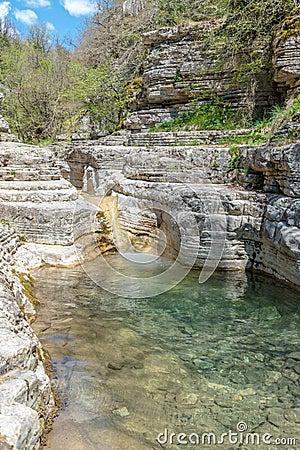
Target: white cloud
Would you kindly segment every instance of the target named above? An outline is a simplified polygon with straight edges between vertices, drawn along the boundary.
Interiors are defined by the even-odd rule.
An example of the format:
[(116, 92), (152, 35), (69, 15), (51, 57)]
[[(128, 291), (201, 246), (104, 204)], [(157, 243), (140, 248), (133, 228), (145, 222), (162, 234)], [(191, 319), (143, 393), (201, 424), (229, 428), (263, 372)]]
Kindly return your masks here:
[(50, 0), (25, 0), (26, 7), (27, 6), (32, 8), (47, 7), (51, 5), (51, 4)]
[(8, 14), (10, 9), (10, 2), (6, 1), (0, 3), (0, 17), (1, 19), (5, 18)]
[(55, 29), (54, 25), (50, 22), (45, 22), (45, 25), (48, 31), (54, 31)]
[(70, 15), (75, 16), (89, 15), (95, 13), (96, 11), (96, 3), (95, 3), (91, 0), (62, 0), (62, 4), (65, 9), (67, 10)]
[(16, 19), (27, 25), (32, 25), (37, 21), (38, 17), (36, 13), (33, 11), (28, 9), (26, 10), (16, 10), (14, 13)]

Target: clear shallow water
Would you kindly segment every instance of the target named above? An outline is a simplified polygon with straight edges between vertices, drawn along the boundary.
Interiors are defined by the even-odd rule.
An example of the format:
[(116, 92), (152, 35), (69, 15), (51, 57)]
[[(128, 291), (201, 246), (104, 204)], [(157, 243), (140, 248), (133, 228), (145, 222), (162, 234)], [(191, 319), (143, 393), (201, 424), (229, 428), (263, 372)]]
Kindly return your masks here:
[[(299, 347), (300, 297), (299, 293), (264, 277), (237, 273), (217, 274), (202, 286), (198, 284), (198, 272), (193, 272), (179, 285), (171, 291), (153, 298), (139, 299), (121, 298), (102, 290), (89, 279), (80, 268), (64, 269), (46, 268), (35, 273), (36, 294), (42, 303), (34, 326), (45, 348), (50, 351), (56, 372), (54, 382), (62, 397), (64, 406), (49, 441), (48, 448), (55, 450), (126, 450), (161, 449), (161, 445), (156, 441), (157, 435), (167, 428), (169, 433), (194, 433), (212, 432), (219, 436), (230, 429), (236, 431), (237, 422), (246, 422), (249, 431), (271, 434), (275, 437), (296, 437), (300, 424), (299, 393), (300, 351)], [(118, 256), (111, 259), (118, 268), (136, 273), (137, 268)], [(261, 446), (233, 444), (225, 442), (218, 448), (227, 449), (265, 448)], [(292, 444), (266, 447), (292, 449), (297, 447)], [(205, 445), (196, 446), (189, 443), (183, 448), (205, 448)], [(181, 448), (169, 443), (164, 448)], [(132, 289), (131, 284), (123, 289)]]

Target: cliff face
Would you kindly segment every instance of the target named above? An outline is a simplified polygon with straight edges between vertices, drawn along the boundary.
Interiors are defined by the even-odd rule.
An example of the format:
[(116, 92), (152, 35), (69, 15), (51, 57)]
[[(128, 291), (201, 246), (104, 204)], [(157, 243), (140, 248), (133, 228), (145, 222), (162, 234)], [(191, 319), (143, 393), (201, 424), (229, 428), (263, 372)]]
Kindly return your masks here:
[(283, 90), (287, 90), (289, 94), (295, 93), (299, 92), (300, 66), (300, 56), (299, 52), (300, 44), (300, 36), (299, 32), (300, 24), (300, 16), (294, 16), (294, 17), (287, 19), (283, 24), (274, 41), (273, 52), (273, 63), (275, 70), (275, 80)]
[(205, 100), (209, 99), (212, 95), (217, 95), (234, 108), (246, 109), (250, 107), (259, 110), (267, 108), (274, 103), (275, 97), (274, 85), (271, 78), (264, 73), (260, 73), (253, 85), (247, 83), (237, 84), (234, 80), (234, 71), (227, 68), (222, 59), (222, 45), (213, 49), (209, 46), (207, 35), (220, 25), (206, 22), (191, 26), (180, 25), (170, 28), (165, 28), (144, 34), (144, 44), (149, 53), (145, 60), (143, 76), (144, 89), (142, 94), (133, 106), (134, 111), (124, 124), (125, 128), (132, 130), (139, 130), (151, 127), (175, 117), (180, 113), (185, 112), (193, 107), (189, 101), (200, 96)]
[[(35, 311), (22, 291), (22, 286), (11, 270), (16, 261), (18, 268), (42, 263), (69, 264), (78, 261), (73, 243), (90, 231), (91, 218), (99, 211), (79, 198), (75, 188), (81, 188), (88, 194), (110, 198), (106, 205), (112, 204), (118, 216), (119, 231), (137, 251), (155, 251), (169, 257), (176, 257), (183, 241), (181, 262), (201, 269), (209, 258), (212, 267), (228, 270), (251, 268), (270, 274), (300, 287), (300, 145), (297, 139), (300, 127), (299, 118), (295, 117), (278, 132), (268, 144), (254, 147), (241, 146), (234, 155), (230, 146), (219, 145), (220, 138), (235, 137), (246, 130), (181, 132), (175, 133), (121, 133), (94, 141), (65, 144), (56, 147), (60, 162), (52, 150), (12, 142), (7, 123), (0, 119), (0, 218), (11, 225), (27, 242), (21, 246), (17, 235), (8, 227), (0, 225), (0, 448), (39, 449), (42, 427), (51, 417), (54, 407), (49, 380), (44, 370), (42, 349), (28, 322)], [(250, 98), (258, 109), (271, 105), (274, 97), (273, 82), (259, 77), (251, 98), (247, 86), (233, 86), (233, 73), (220, 68), (218, 54), (207, 49), (204, 34), (212, 28), (208, 23), (195, 26), (169, 28), (145, 34), (145, 45), (150, 49), (145, 63), (143, 95), (135, 102), (136, 111), (125, 123), (129, 130), (140, 131), (189, 109), (191, 99), (198, 95), (209, 98), (211, 94), (218, 94), (235, 108), (245, 109)], [(300, 80), (300, 40), (297, 34), (283, 34), (283, 29), (274, 44), (274, 71), (279, 90), (286, 92), (298, 92)], [(279, 144), (282, 137), (288, 139), (290, 130), (296, 135), (295, 141)], [(131, 2), (125, 2), (124, 14), (134, 14)], [(106, 218), (102, 217), (104, 226), (108, 227)]]

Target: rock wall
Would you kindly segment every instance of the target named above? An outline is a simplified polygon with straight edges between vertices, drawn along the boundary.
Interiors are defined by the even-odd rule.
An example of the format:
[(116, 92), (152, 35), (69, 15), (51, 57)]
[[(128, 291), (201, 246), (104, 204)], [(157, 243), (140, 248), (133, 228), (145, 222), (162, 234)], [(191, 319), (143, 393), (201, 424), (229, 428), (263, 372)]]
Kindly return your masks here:
[[(218, 267), (227, 270), (250, 268), (268, 273), (296, 285), (300, 284), (299, 264), (300, 260), (299, 209), (299, 176), (300, 146), (297, 142), (280, 146), (276, 141), (264, 146), (250, 147), (246, 145), (236, 149), (237, 155), (232, 154), (230, 148), (220, 144), (221, 132), (207, 131), (187, 133), (141, 133), (123, 136), (125, 145), (111, 146), (91, 142), (68, 144), (66, 150), (60, 153), (66, 160), (78, 183), (88, 192), (99, 196), (116, 195), (118, 199), (119, 224), (124, 233), (128, 233), (127, 241), (140, 250), (141, 246), (148, 251), (151, 244), (155, 250), (160, 246), (157, 229), (164, 233), (167, 244), (166, 256), (175, 256), (180, 246), (180, 236), (174, 220), (179, 211), (186, 211), (194, 217), (198, 224), (197, 232), (193, 231), (187, 240), (187, 253), (196, 246), (198, 230), (200, 234), (200, 247), (194, 266), (202, 267), (213, 243), (225, 247)], [(211, 216), (221, 223), (225, 216), (225, 225), (218, 230), (219, 235), (212, 231)], [(221, 203), (218, 210), (213, 209), (218, 199)], [(233, 135), (239, 132), (231, 131)]]
[[(18, 142), (18, 138), (16, 136), (12, 135), (10, 130), (8, 122), (6, 121), (4, 117), (0, 114), (0, 142), (11, 141), (13, 141)], [(4, 95), (1, 91), (0, 94), (0, 110), (1, 110), (3, 98), (4, 98)]]
[[(43, 351), (37, 338), (34, 334), (29, 324), (30, 319), (35, 315), (35, 309), (23, 292), (22, 286), (17, 276), (13, 274), (12, 269), (16, 252), (20, 244), (19, 237), (7, 226), (0, 225), (0, 362), (0, 448), (6, 449), (23, 450), (39, 449), (43, 435), (51, 423), (54, 414), (56, 410), (49, 380), (43, 365)], [(24, 279), (29, 284), (29, 279), (24, 274)]]
[(274, 102), (274, 87), (271, 79), (263, 74), (258, 74), (254, 89), (245, 84), (237, 84), (234, 80), (234, 72), (226, 68), (221, 60), (222, 48), (213, 49), (208, 45), (207, 35), (220, 25), (205, 22), (192, 25), (181, 25), (149, 32), (144, 35), (144, 46), (148, 51), (148, 55), (145, 59), (143, 77), (144, 89), (142, 94), (132, 106), (133, 112), (125, 122), (124, 127), (131, 130), (140, 131), (176, 117), (179, 113), (186, 112), (194, 107), (189, 101), (200, 95), (203, 100), (209, 100), (212, 94), (222, 97), (226, 103), (230, 104), (234, 108), (246, 109), (251, 103), (256, 110), (264, 109)]
[(79, 197), (74, 186), (64, 179), (61, 174), (61, 169), (53, 153), (50, 149), (13, 142), (1, 142), (0, 147), (0, 218), (11, 225), (19, 235), (24, 238), (33, 252), (42, 254), (44, 262), (54, 263), (75, 263), (78, 259), (73, 244), (75, 239), (83, 236), (86, 231), (85, 225), (94, 208)]
[(139, 14), (141, 10), (143, 10), (146, 6), (146, 1), (144, 0), (125, 0), (123, 3), (122, 8), (124, 17), (125, 16), (135, 16)]
[(274, 41), (273, 50), (273, 63), (275, 70), (275, 80), (279, 85), (283, 91), (288, 91), (288, 95), (299, 93), (300, 81), (300, 16), (296, 16), (287, 19), (282, 25)]
[(300, 142), (279, 146), (275, 142), (259, 147), (241, 149), (240, 166), (248, 171), (249, 176), (242, 175), (241, 182), (245, 181), (245, 178), (250, 177), (253, 184), (259, 181), (263, 190), (267, 195), (267, 205), (262, 228), (262, 241), (260, 251), (256, 253), (253, 259), (253, 267), (274, 275), (279, 278), (290, 281), (296, 285), (300, 285)]

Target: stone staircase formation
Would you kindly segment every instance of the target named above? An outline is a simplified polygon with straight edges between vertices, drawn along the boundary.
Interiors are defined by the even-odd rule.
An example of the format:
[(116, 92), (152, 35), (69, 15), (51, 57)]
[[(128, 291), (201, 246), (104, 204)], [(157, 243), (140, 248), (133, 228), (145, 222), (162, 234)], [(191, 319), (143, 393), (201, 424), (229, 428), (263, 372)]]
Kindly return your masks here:
[(74, 236), (76, 225), (80, 228), (84, 216), (90, 213), (88, 205), (83, 203), (78, 207), (78, 195), (75, 187), (63, 178), (59, 167), (51, 150), (34, 146), (13, 142), (0, 142), (0, 214), (1, 220), (12, 225), (18, 234), (28, 242), (49, 245), (72, 245), (74, 241)]

